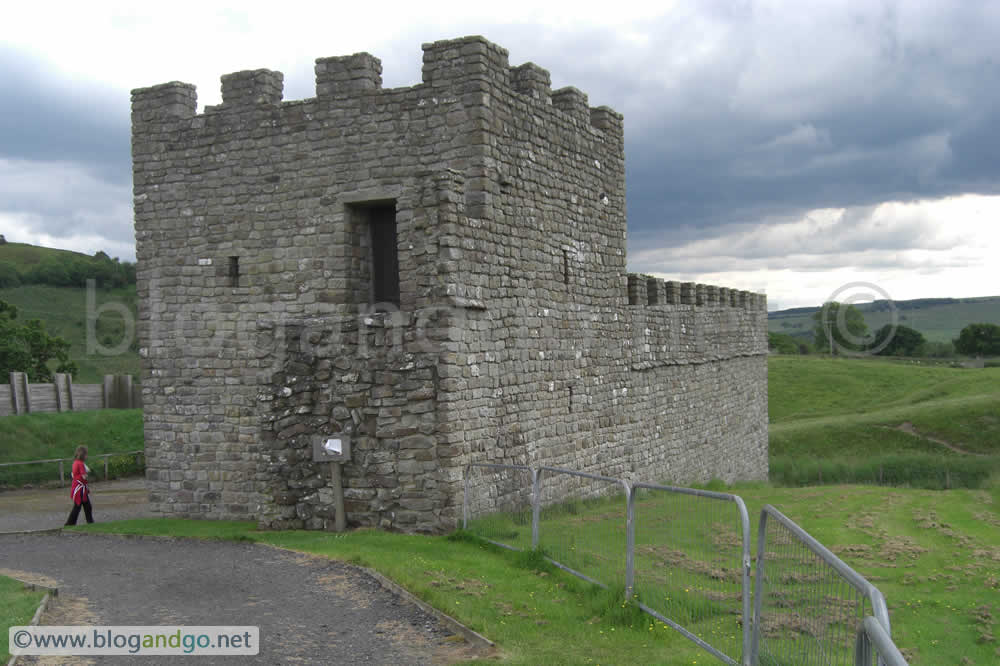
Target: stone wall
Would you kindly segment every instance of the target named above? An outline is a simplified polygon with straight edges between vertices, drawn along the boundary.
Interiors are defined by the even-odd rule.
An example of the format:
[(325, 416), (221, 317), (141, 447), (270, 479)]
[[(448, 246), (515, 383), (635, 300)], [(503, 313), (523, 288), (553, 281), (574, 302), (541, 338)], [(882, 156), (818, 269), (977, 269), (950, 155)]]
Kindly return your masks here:
[[(264, 526), (324, 528), (333, 523), (328, 464), (311, 462), (312, 438), (337, 433), (352, 439), (354, 455), (344, 469), (348, 519), (353, 524), (424, 530), (448, 529), (458, 517), (463, 465), (482, 460), (554, 464), (608, 474), (639, 473), (654, 481), (766, 477), (766, 308), (756, 295), (626, 275), (623, 123), (621, 116), (606, 108), (589, 108), (585, 94), (573, 88), (550, 91), (548, 71), (529, 63), (511, 69), (504, 49), (476, 37), (425, 44), (422, 84), (383, 91), (380, 61), (368, 54), (318, 59), (315, 99), (282, 102), (282, 73), (258, 69), (222, 76), (223, 103), (197, 115), (194, 87), (178, 82), (133, 91), (133, 159), (148, 480), (156, 511), (214, 518), (254, 517)], [(367, 205), (394, 205), (400, 281), (399, 307), (374, 313)]]

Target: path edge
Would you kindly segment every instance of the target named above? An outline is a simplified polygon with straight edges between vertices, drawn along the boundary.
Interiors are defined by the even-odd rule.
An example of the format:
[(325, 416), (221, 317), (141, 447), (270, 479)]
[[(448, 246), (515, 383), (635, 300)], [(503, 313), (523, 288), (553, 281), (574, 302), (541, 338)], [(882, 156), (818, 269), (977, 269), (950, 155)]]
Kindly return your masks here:
[[(58, 595), (58, 587), (50, 587), (35, 583), (30, 583), (17, 578), (8, 576), (8, 577), (21, 583), (28, 589), (43, 589), (45, 593), (40, 602), (28, 626), (38, 626), (42, 615), (46, 610), (51, 598)], [(12, 655), (6, 666), (15, 666), (20, 655)]]

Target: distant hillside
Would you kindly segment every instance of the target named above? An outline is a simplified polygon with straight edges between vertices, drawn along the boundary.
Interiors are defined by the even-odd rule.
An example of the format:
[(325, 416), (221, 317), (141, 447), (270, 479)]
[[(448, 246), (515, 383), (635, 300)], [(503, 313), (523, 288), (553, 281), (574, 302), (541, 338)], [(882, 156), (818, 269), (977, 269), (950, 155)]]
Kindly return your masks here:
[[(964, 326), (971, 323), (1000, 323), (1000, 296), (970, 298), (936, 298), (916, 299), (893, 302), (899, 314), (899, 324), (918, 330), (931, 342), (947, 342), (957, 337)], [(811, 340), (814, 325), (813, 314), (821, 308), (817, 306), (776, 311), (768, 314), (769, 331), (786, 334)], [(855, 305), (863, 313), (869, 330), (873, 332), (891, 321), (891, 309), (888, 301), (876, 301)]]
[[(79, 383), (97, 382), (103, 374), (139, 374), (139, 360), (136, 343), (127, 344), (123, 353), (110, 356), (87, 353), (87, 308), (86, 279), (96, 279), (99, 286), (95, 294), (96, 305), (113, 302), (124, 304), (135, 318), (136, 301), (134, 264), (118, 261), (101, 252), (91, 256), (76, 252), (21, 243), (8, 242), (0, 244), (0, 299), (17, 306), (19, 320), (40, 319), (48, 331), (65, 339), (71, 344), (70, 356), (79, 365), (80, 373), (74, 380)], [(125, 325), (118, 313), (102, 312), (94, 328), (96, 341), (106, 348), (113, 348), (124, 339)]]
[(9, 288), (29, 284), (63, 287), (84, 287), (90, 279), (96, 280), (97, 284), (104, 288), (123, 287), (136, 284), (135, 264), (112, 257), (103, 252), (98, 252), (93, 256), (71, 251), (4, 241), (0, 243), (0, 288)]
[(51, 259), (64, 261), (79, 260), (90, 260), (91, 256), (73, 251), (38, 246), (22, 243), (7, 242), (0, 245), (0, 262), (7, 262), (13, 265), (23, 273), (28, 271), (35, 266)]
[[(79, 365), (80, 373), (74, 380), (78, 383), (95, 383), (105, 374), (131, 374), (138, 377), (141, 368), (137, 342), (133, 340), (122, 353), (108, 356), (87, 353), (87, 297), (85, 288), (28, 285), (19, 287), (0, 289), (0, 299), (17, 306), (19, 320), (38, 319), (44, 323), (47, 331), (63, 338), (71, 343), (70, 356)], [(114, 348), (123, 340), (126, 331), (121, 316), (112, 311), (101, 311), (95, 326), (96, 341), (106, 349)], [(135, 322), (137, 300), (134, 286), (115, 289), (97, 289), (95, 295), (96, 309), (105, 303), (122, 303), (131, 313)]]

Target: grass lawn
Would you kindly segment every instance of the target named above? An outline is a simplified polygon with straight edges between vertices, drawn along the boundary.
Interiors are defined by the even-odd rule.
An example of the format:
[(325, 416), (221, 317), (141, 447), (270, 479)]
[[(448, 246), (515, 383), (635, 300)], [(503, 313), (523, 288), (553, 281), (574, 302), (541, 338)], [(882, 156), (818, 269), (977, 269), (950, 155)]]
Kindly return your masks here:
[[(426, 537), (362, 530), (339, 535), (310, 532), (258, 532), (252, 523), (192, 521), (160, 519), (80, 526), (78, 530), (252, 540), (369, 566), (394, 579), (421, 598), (499, 643), (506, 664), (582, 664), (591, 663), (706, 664), (716, 660), (667, 627), (620, 603), (620, 591), (606, 592), (546, 565), (530, 553), (511, 553), (468, 538)], [(775, 505), (879, 587), (888, 599), (894, 638), (913, 664), (992, 664), (998, 659), (996, 615), (1000, 615), (1000, 499), (995, 492), (971, 490), (936, 491), (880, 487), (830, 486), (807, 488), (776, 488), (759, 484), (738, 486), (733, 490), (747, 502), (754, 538), (760, 509), (767, 502)], [(574, 520), (575, 548), (593, 550), (592, 562), (616, 557), (620, 517), (599, 502), (563, 519), (563, 530)], [(657, 550), (642, 550), (642, 516), (658, 515), (652, 504), (638, 518), (637, 590), (649, 604), (666, 589), (642, 574), (655, 575)], [(712, 643), (728, 641), (739, 632), (730, 616), (710, 613), (701, 614), (695, 628)], [(673, 564), (696, 587), (712, 576), (690, 562)], [(542, 546), (561, 544), (557, 522), (542, 523)], [(715, 543), (685, 545), (693, 561), (718, 549)], [(718, 626), (729, 632), (729, 637), (715, 635)], [(587, 562), (587, 554), (576, 554), (579, 562)]]
[(4, 576), (0, 576), (0, 608), (4, 609), (0, 613), (0, 663), (6, 663), (10, 658), (8, 642), (9, 638), (8, 631), (11, 626), (20, 626), (27, 625), (31, 620), (45, 592), (34, 590), (27, 590), (21, 582)]

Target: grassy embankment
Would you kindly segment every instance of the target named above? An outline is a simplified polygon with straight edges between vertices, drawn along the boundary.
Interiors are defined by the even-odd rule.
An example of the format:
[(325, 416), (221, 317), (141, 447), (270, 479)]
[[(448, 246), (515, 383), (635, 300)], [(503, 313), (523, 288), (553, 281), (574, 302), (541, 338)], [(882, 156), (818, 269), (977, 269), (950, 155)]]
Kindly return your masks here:
[(9, 641), (9, 627), (27, 625), (31, 620), (44, 594), (42, 591), (25, 589), (24, 585), (20, 582), (4, 576), (0, 576), (0, 606), (3, 610), (0, 614), (0, 663), (5, 663), (10, 659), (8, 639)]
[[(142, 410), (101, 410), (44, 414), (29, 414), (0, 418), (0, 463), (61, 458), (72, 458), (76, 445), (88, 446), (91, 467), (96, 468), (95, 461), (98, 454), (142, 450), (144, 446)], [(20, 485), (58, 479), (58, 464), (46, 464), (0, 467), (0, 485)], [(113, 476), (139, 472), (132, 459), (112, 459), (109, 467)], [(70, 468), (67, 463), (65, 470), (68, 479)], [(98, 474), (103, 474), (103, 464)]]
[(772, 357), (769, 362), (770, 466), (772, 483), (791, 486), (824, 483), (872, 483), (930, 488), (977, 488), (995, 486), (1000, 472), (1000, 368), (964, 369), (926, 366), (870, 359), (832, 359), (809, 357)]

